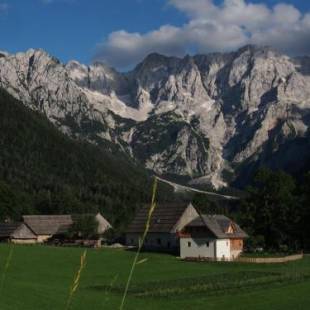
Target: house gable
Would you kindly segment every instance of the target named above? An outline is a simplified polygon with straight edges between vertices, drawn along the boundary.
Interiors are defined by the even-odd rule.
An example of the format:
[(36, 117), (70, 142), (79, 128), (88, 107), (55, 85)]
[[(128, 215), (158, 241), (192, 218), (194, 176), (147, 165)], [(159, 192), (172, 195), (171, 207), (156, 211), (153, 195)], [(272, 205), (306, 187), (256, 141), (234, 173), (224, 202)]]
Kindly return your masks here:
[(32, 239), (36, 240), (37, 238), (37, 237), (34, 233), (28, 226), (23, 223), (21, 223), (17, 229), (11, 234), (11, 237), (14, 239)]
[(231, 222), (230, 224), (225, 232), (227, 234), (231, 234), (235, 233), (236, 230), (233, 224)]
[(186, 208), (183, 213), (174, 226), (171, 231), (173, 233), (181, 231), (183, 228), (193, 220), (199, 216), (198, 212), (196, 210), (191, 203), (186, 207)]
[(113, 227), (112, 226), (100, 213), (97, 213), (95, 217), (96, 220), (98, 224), (98, 234), (102, 234), (109, 229)]

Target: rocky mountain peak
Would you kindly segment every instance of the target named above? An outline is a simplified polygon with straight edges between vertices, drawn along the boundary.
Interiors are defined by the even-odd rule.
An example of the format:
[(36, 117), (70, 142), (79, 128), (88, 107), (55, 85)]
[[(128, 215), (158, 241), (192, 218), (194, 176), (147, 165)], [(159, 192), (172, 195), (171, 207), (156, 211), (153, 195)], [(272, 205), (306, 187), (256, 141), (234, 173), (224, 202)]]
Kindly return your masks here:
[[(58, 60), (42, 50), (29, 50), (24, 53), (0, 57), (0, 86), (32, 108), (45, 114), (59, 129), (73, 137), (97, 143), (108, 141), (114, 143), (148, 168), (162, 175), (181, 176), (194, 183), (206, 182), (216, 187), (231, 183), (234, 179), (243, 176), (246, 170), (259, 165), (271, 165), (276, 161), (283, 144), (287, 153), (296, 148), (295, 139), (308, 139), (310, 118), (310, 57), (291, 58), (270, 48), (248, 45), (235, 52), (188, 56), (182, 58), (168, 57), (155, 53), (149, 55), (129, 73), (121, 73), (102, 63), (97, 63), (87, 66), (75, 61), (63, 65)], [(300, 156), (307, 156), (306, 152), (300, 151)], [(283, 159), (281, 162), (284, 167), (288, 163)]]

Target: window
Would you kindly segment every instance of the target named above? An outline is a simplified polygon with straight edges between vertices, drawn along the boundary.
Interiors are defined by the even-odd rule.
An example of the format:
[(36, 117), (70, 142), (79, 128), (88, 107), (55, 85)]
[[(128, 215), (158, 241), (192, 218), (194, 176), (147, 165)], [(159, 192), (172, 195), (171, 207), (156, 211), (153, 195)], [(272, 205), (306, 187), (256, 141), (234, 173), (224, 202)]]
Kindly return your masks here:
[(130, 239), (130, 243), (133, 244), (134, 242), (134, 240), (132, 239)]
[(167, 248), (170, 248), (170, 242), (167, 242)]
[(207, 241), (206, 244), (207, 247), (209, 247), (209, 241)]
[(159, 237), (157, 240), (157, 244), (160, 245), (161, 245), (161, 239)]
[(188, 242), (188, 247), (191, 247), (191, 242)]

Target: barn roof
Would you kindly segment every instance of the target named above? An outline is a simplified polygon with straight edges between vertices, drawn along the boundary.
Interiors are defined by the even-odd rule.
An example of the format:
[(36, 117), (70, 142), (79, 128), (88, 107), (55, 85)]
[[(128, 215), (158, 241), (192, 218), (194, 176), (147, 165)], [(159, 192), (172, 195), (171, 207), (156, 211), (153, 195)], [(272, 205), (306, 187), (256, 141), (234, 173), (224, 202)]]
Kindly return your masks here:
[(37, 235), (52, 235), (56, 234), (65, 233), (70, 227), (73, 223), (71, 215), (24, 215), (23, 219), (27, 226)]
[(17, 229), (21, 224), (22, 223), (0, 223), (0, 237), (5, 238), (9, 238)]
[[(187, 203), (177, 203), (171, 204), (157, 204), (151, 218), (150, 226), (148, 232), (152, 233), (157, 232), (163, 233), (167, 233), (171, 232), (174, 227), (185, 211), (189, 204)], [(146, 224), (150, 207), (149, 205), (145, 205), (138, 211), (133, 221), (129, 226), (126, 233), (143, 233), (145, 229)]]
[[(229, 218), (224, 215), (205, 215), (203, 214), (198, 217), (192, 221), (186, 226), (191, 227), (199, 227), (204, 226), (208, 228), (216, 237), (220, 239), (227, 238), (245, 238), (249, 236), (233, 221)], [(232, 233), (228, 233), (227, 231), (228, 229), (232, 224), (234, 232)]]

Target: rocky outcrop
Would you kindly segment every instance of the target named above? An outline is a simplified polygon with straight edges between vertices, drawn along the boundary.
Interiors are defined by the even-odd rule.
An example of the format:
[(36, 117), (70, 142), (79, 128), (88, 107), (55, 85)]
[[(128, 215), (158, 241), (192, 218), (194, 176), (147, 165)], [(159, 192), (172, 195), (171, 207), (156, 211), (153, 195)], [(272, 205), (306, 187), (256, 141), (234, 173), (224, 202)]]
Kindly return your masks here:
[[(244, 173), (246, 168), (265, 164), (273, 166), (283, 145), (290, 145), (290, 153), (279, 160), (284, 168), (293, 162), (290, 157), (295, 147), (294, 141), (309, 138), (310, 106), (310, 57), (291, 58), (267, 47), (247, 46), (233, 53), (187, 56), (182, 59), (155, 54), (151, 54), (133, 70), (127, 73), (121, 73), (99, 62), (87, 67), (72, 60), (65, 66), (42, 50), (32, 50), (14, 55), (0, 53), (0, 85), (31, 108), (45, 114), (59, 129), (73, 137), (87, 139), (95, 144), (107, 140), (115, 144), (158, 174), (187, 177), (191, 183), (209, 183), (216, 187), (225, 185)], [(307, 157), (306, 148), (296, 148)], [(299, 154), (299, 161), (303, 159), (303, 154)]]

